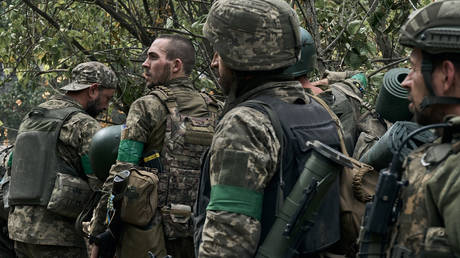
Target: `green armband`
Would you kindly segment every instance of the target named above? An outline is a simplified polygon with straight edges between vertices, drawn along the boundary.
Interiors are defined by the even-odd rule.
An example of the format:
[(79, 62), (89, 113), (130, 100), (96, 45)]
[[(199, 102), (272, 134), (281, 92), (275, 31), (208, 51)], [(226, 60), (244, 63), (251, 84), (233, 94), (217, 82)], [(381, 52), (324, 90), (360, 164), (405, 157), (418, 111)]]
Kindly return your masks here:
[(11, 167), (10, 168), (12, 167), (13, 157), (13, 153), (12, 151), (7, 162), (7, 167)]
[(211, 187), (211, 192), (209, 205), (207, 206), (207, 210), (213, 210), (226, 211), (236, 213), (243, 214), (256, 219), (260, 221), (261, 220), (263, 200), (263, 193), (256, 192), (256, 191), (241, 187), (225, 185), (215, 185)]
[(127, 162), (135, 164), (138, 164), (143, 152), (144, 143), (132, 140), (127, 140), (125, 139), (120, 141), (117, 160), (123, 162)]
[(86, 154), (82, 156), (81, 157), (81, 162), (84, 172), (86, 175), (93, 174), (93, 171), (91, 167), (89, 158), (87, 154)]

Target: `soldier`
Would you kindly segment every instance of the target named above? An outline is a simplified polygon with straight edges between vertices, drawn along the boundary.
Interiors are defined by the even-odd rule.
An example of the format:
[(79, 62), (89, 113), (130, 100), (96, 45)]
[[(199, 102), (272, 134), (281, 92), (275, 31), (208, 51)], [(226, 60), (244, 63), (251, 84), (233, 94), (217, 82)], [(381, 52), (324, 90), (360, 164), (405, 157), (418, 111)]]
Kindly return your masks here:
[[(282, 73), (285, 68), (297, 62), (300, 50), (299, 20), (295, 12), (285, 1), (265, 0), (250, 1), (240, 0), (218, 0), (212, 6), (203, 30), (205, 36), (214, 48), (215, 52), (211, 66), (218, 70), (220, 87), (227, 98), (222, 117), (217, 127), (209, 152), (204, 161), (198, 201), (195, 209), (196, 221), (196, 244), (199, 244), (199, 257), (252, 257), (264, 240), (273, 223), (277, 210), (278, 196), (286, 197), (298, 176), (297, 172), (296, 154), (300, 154), (305, 141), (299, 143), (296, 139), (318, 140), (338, 149), (339, 138), (335, 124), (327, 111), (311, 97), (306, 96), (304, 90), (298, 81), (287, 81)], [(333, 244), (340, 238), (339, 223), (339, 205), (337, 192), (332, 191), (329, 196), (327, 214), (321, 213), (318, 217), (326, 220), (330, 224), (320, 226), (325, 230), (310, 230), (297, 251), (304, 253), (317, 252), (319, 248)], [(295, 135), (283, 136), (279, 122), (288, 130), (292, 129)], [(292, 171), (286, 174), (280, 170), (281, 164), (289, 164)], [(208, 205), (205, 199), (209, 196), (210, 200)], [(205, 220), (203, 225), (203, 213), (205, 213)], [(296, 129), (293, 124), (300, 125)], [(266, 109), (260, 106), (271, 107)]]
[(460, 155), (458, 145), (458, 121), (460, 113), (460, 15), (458, 11), (460, 7), (460, 1), (449, 0), (434, 2), (414, 12), (401, 29), (400, 43), (413, 49), (410, 56), (411, 70), (401, 85), (409, 91), (409, 108), (414, 115), (417, 122), (423, 125), (429, 125), (446, 122), (454, 127), (440, 131), (441, 137), (432, 143), (424, 145), (412, 152), (406, 160), (405, 169), (403, 177), (408, 180), (408, 186), (403, 188), (401, 198), (403, 206), (394, 231), (389, 252), (390, 257), (458, 257), (460, 253), (460, 225), (459, 221), (460, 213), (460, 186), (459, 182), (460, 172)]
[[(131, 242), (134, 249), (126, 256), (133, 257), (146, 257), (149, 250), (160, 258), (168, 253), (174, 257), (193, 257), (193, 229), (190, 218), (191, 214), (191, 207), (194, 203), (199, 179), (200, 157), (211, 141), (217, 117), (218, 106), (216, 101), (206, 94), (195, 90), (189, 77), (195, 64), (195, 52), (192, 42), (183, 36), (175, 35), (161, 35), (154, 40), (148, 51), (146, 60), (142, 65), (145, 71), (144, 75), (149, 93), (132, 103), (127, 117), (126, 124), (122, 129), (116, 165), (111, 168), (110, 174), (103, 187), (109, 192), (116, 173), (137, 165), (148, 167), (152, 164), (158, 171), (158, 208), (151, 223), (143, 228), (149, 229), (159, 227), (164, 234), (165, 244), (162, 232), (160, 237), (157, 232), (150, 233), (134, 228), (137, 233), (127, 232), (131, 227), (125, 222), (121, 238), (116, 252), (122, 252)], [(96, 211), (91, 233), (95, 236), (102, 232), (106, 211), (107, 195), (102, 197)], [(144, 243), (152, 237), (156, 237), (159, 244), (154, 248), (151, 243)], [(99, 248), (94, 248), (93, 257), (99, 252)], [(135, 239), (129, 239), (129, 235)]]
[(94, 117), (106, 108), (115, 91), (117, 80), (114, 72), (106, 66), (98, 62), (88, 62), (77, 65), (72, 71), (72, 82), (60, 89), (67, 91), (65, 95), (56, 95), (28, 113), (21, 124), (16, 142), (12, 160), (11, 177), (9, 192), (9, 203), (12, 207), (8, 219), (9, 237), (15, 241), (15, 249), (18, 257), (87, 257), (88, 255), (83, 237), (74, 228), (74, 222), (90, 194), (90, 186), (95, 189), (97, 182), (89, 165), (88, 152), (91, 138), (101, 127)]
[[(362, 92), (367, 83), (367, 79), (362, 73), (350, 72), (333, 72), (327, 71), (326, 78), (316, 82), (309, 82), (308, 74), (313, 71), (316, 63), (316, 53), (315, 44), (312, 37), (308, 31), (300, 27), (302, 49), (301, 52), (301, 59), (295, 64), (284, 70), (282, 74), (288, 78), (292, 78), (298, 80), (306, 90), (309, 93), (316, 95), (326, 102), (331, 109), (338, 117), (343, 127), (345, 143), (349, 154), (353, 154), (354, 147), (359, 134), (358, 129), (358, 124), (361, 114)], [(323, 88), (317, 86), (323, 86)]]

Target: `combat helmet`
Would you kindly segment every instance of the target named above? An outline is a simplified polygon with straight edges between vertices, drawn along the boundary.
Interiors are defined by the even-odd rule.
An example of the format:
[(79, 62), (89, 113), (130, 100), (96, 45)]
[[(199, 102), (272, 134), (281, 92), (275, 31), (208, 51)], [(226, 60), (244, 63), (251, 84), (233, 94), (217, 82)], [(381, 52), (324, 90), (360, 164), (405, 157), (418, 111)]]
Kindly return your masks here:
[(275, 0), (255, 0), (251, 1), (243, 0), (218, 0), (213, 3), (203, 29), (203, 33), (213, 46), (215, 51), (217, 51), (225, 64), (231, 69), (241, 71), (267, 71), (289, 66), (297, 62), (299, 58), (300, 50), (300, 44), (299, 21), (296, 13), (285, 1)]
[(106, 127), (98, 131), (93, 137), (90, 145), (89, 152), (90, 165), (95, 174), (100, 180), (104, 181), (108, 177), (109, 171), (111, 167), (116, 161), (118, 153), (118, 149), (120, 141), (121, 129), (122, 125), (116, 125), (112, 126)]
[(460, 1), (456, 0), (447, 0), (434, 2), (414, 12), (409, 16), (408, 20), (401, 29), (399, 41), (401, 45), (414, 48), (418, 48), (422, 50), (422, 66), (421, 71), (427, 88), (431, 95), (424, 98), (420, 106), (423, 109), (432, 104), (460, 104), (460, 99), (448, 97), (443, 97), (435, 96), (432, 85), (431, 86), (433, 68), (432, 55), (448, 53), (460, 53), (460, 11)]
[(314, 41), (311, 35), (308, 31), (301, 27), (300, 26), (301, 44), (301, 53), (300, 60), (296, 63), (283, 71), (282, 74), (283, 75), (290, 78), (296, 78), (303, 75), (307, 75), (309, 72), (313, 71), (316, 65), (316, 49)]

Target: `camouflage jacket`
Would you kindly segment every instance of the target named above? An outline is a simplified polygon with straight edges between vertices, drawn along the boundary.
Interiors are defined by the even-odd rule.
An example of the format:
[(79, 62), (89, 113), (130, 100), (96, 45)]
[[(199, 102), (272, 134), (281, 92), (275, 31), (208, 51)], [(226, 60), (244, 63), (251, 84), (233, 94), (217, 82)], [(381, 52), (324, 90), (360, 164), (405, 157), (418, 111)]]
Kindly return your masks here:
[(406, 160), (404, 178), (408, 180), (408, 186), (403, 188), (401, 196), (403, 206), (392, 237), (392, 257), (452, 257), (460, 255), (460, 186), (459, 182), (460, 174), (460, 135), (457, 135), (451, 143), (441, 143), (440, 141), (422, 146), (411, 153)]
[[(108, 193), (111, 192), (113, 179), (115, 174), (131, 166), (131, 164), (138, 164), (141, 157), (153, 151), (160, 152), (163, 147), (166, 131), (168, 111), (164, 103), (155, 95), (150, 93), (156, 88), (147, 90), (146, 95), (138, 99), (132, 103), (127, 117), (126, 124), (121, 133), (121, 141), (130, 142), (138, 146), (138, 151), (129, 152), (120, 147), (118, 157), (120, 159), (120, 153), (126, 153), (124, 161), (117, 160), (117, 164), (110, 169), (110, 174), (103, 186), (104, 193), (105, 192), (96, 208), (90, 230), (91, 234), (96, 235), (105, 230), (105, 222), (107, 206)], [(164, 86), (174, 93), (179, 112), (188, 115), (198, 117), (203, 117), (208, 115), (208, 109), (203, 99), (195, 89), (188, 78), (178, 78), (170, 81)]]
[[(212, 188), (221, 185), (236, 187), (249, 196), (248, 201), (252, 201), (263, 194), (264, 189), (277, 171), (280, 143), (276, 136), (274, 129), (268, 116), (254, 109), (242, 106), (232, 108), (242, 102), (262, 95), (266, 95), (282, 99), (287, 102), (293, 103), (295, 99), (300, 98), (308, 102), (303, 89), (297, 81), (288, 82), (270, 82), (251, 90), (235, 100), (226, 103), (224, 111), (227, 111), (219, 122), (210, 150), (210, 182)], [(257, 248), (261, 231), (261, 222), (254, 217), (234, 212), (211, 210), (207, 210), (202, 236), (202, 242), (199, 248), (199, 257), (253, 257)], [(261, 202), (254, 204), (254, 210), (261, 209)], [(214, 193), (211, 189), (211, 199)], [(256, 207), (259, 203), (260, 207)]]
[[(70, 219), (56, 214), (47, 210), (46, 207), (36, 206), (14, 206), (8, 217), (8, 227), (10, 238), (14, 240), (32, 244), (47, 245), (70, 246), (84, 246), (83, 238), (74, 230), (74, 221)], [(84, 112), (81, 105), (72, 98), (65, 96), (55, 96), (48, 101), (40, 104), (40, 107), (52, 109), (67, 107), (77, 107), (83, 111), (74, 114), (64, 123), (61, 129), (57, 146), (57, 153), (65, 162), (77, 171), (83, 173), (83, 164), (86, 159), (81, 157), (87, 157), (92, 136), (101, 128), (98, 122), (93, 118)], [(98, 185), (95, 181), (93, 185)]]
[(344, 134), (344, 140), (349, 154), (352, 155), (359, 133), (358, 128), (358, 124), (361, 113), (362, 94), (354, 83), (359, 83), (351, 79), (345, 79), (340, 81), (332, 81), (328, 89), (317, 95), (322, 99), (323, 99), (340, 120)]

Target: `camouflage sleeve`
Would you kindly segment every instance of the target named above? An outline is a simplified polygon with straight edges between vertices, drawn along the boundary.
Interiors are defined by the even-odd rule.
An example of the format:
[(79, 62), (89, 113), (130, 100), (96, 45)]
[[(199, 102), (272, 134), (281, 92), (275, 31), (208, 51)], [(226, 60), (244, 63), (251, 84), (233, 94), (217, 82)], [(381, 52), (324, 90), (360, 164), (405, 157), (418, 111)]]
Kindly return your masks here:
[(60, 140), (76, 150), (79, 157), (84, 171), (87, 175), (89, 179), (90, 186), (93, 190), (97, 190), (101, 186), (102, 182), (94, 175), (89, 162), (89, 158), (88, 154), (90, 145), (92, 138), (97, 131), (101, 129), (100, 125), (95, 119), (84, 113), (77, 113), (71, 117), (68, 121), (66, 121), (62, 127), (60, 134)]
[(155, 96), (151, 95), (147, 95), (138, 99), (134, 102), (132, 104), (129, 111), (126, 122), (126, 128), (123, 129), (123, 131), (121, 140), (131, 140), (139, 142), (146, 143), (152, 133), (164, 123), (167, 113), (166, 109), (159, 99)]
[(96, 208), (93, 213), (93, 218), (90, 227), (90, 233), (96, 235), (104, 231), (106, 227), (105, 223), (107, 208), (107, 203), (112, 187), (114, 175), (119, 172), (125, 169), (129, 169), (132, 165), (137, 163), (142, 154), (143, 144), (147, 142), (150, 136), (164, 121), (167, 113), (166, 109), (158, 98), (152, 95), (148, 95), (140, 98), (133, 102), (129, 111), (126, 122), (126, 126), (122, 129), (120, 146), (119, 148), (117, 162), (111, 169), (108, 177), (102, 187), (103, 194)]
[[(451, 155), (437, 171), (435, 176), (428, 181), (426, 190), (427, 192), (427, 206), (430, 212), (435, 212), (432, 214), (440, 214), (446, 231), (448, 240), (450, 245), (457, 254), (460, 254), (460, 194), (460, 168), (460, 152), (454, 155)], [(430, 210), (433, 206), (429, 203), (433, 203), (437, 210)], [(442, 222), (436, 222), (439, 224)]]
[[(238, 107), (226, 114), (217, 127), (210, 152), (211, 201), (208, 207), (199, 253), (199, 257), (252, 257), (257, 247), (261, 230), (260, 220), (262, 207), (263, 191), (276, 170), (279, 149), (280, 145), (268, 117), (258, 111), (245, 107)], [(247, 205), (241, 209), (241, 205), (232, 205), (236, 202)]]

